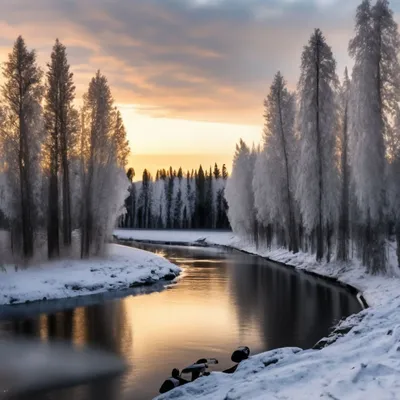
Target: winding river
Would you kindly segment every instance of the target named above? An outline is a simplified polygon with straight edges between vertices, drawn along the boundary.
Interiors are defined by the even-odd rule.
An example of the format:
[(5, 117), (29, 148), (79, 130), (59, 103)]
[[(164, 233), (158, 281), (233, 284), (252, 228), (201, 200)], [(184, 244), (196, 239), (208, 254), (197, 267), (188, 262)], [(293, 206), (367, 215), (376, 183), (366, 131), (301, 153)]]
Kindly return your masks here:
[(0, 334), (34, 336), (44, 340), (65, 339), (80, 345), (87, 344), (117, 353), (127, 360), (131, 368), (124, 376), (116, 379), (40, 395), (34, 399), (81, 400), (148, 400), (155, 396), (163, 380), (168, 377), (173, 367), (181, 368), (203, 357), (216, 357), (219, 361), (218, 370), (231, 366), (230, 357), (232, 351), (239, 345), (248, 345), (254, 354), (278, 347), (291, 346), (310, 348), (322, 337), (326, 336), (339, 320), (362, 309), (357, 299), (345, 289), (322, 280), (272, 263), (257, 257), (223, 249), (149, 245), (140, 245), (141, 248), (161, 254), (184, 269), (177, 283), (161, 291), (159, 287), (142, 289), (109, 297), (96, 297), (9, 307), (0, 309)]

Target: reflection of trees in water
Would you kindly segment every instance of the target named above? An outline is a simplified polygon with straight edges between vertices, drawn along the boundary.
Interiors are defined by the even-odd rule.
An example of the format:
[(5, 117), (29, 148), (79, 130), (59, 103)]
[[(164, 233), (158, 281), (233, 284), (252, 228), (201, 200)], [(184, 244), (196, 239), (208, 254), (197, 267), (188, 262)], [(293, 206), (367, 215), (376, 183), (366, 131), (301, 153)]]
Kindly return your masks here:
[(127, 318), (125, 309), (126, 305), (126, 301), (114, 301), (85, 308), (85, 325), (87, 342), (92, 345), (120, 355), (131, 350), (132, 346), (132, 338), (130, 326)]
[(333, 324), (342, 318), (360, 310), (356, 300), (342, 288), (337, 288), (308, 276), (271, 264), (263, 260), (254, 258), (254, 265), (233, 265), (231, 279), (231, 286), (236, 299), (236, 310), (240, 323), (246, 325), (256, 321), (264, 338), (264, 345), (266, 349), (289, 346), (296, 346), (306, 348), (313, 346), (320, 338), (328, 334)]
[[(12, 321), (8, 328), (13, 333), (19, 335), (48, 338), (50, 340), (56, 340), (63, 339), (72, 342), (78, 330), (79, 335), (84, 337), (85, 344), (119, 354), (128, 354), (132, 352), (132, 332), (126, 316), (126, 303), (122, 301), (115, 301), (100, 305), (60, 312), (54, 314), (44, 315), (20, 321)], [(104, 380), (88, 385), (62, 390), (55, 391), (47, 394), (42, 394), (35, 396), (29, 396), (29, 400), (71, 400), (95, 400), (100, 399), (105, 400), (118, 399), (121, 391), (119, 378), (111, 380)], [(75, 312), (81, 313), (83, 318), (75, 318)], [(82, 322), (78, 326), (77, 322)]]
[[(93, 346), (121, 355), (131, 352), (132, 344), (131, 330), (128, 322), (126, 318), (125, 301), (115, 301), (99, 305), (85, 308), (85, 324), (87, 341)], [(117, 399), (120, 392), (120, 378), (98, 382), (88, 386), (88, 399), (102, 399), (106, 400)]]

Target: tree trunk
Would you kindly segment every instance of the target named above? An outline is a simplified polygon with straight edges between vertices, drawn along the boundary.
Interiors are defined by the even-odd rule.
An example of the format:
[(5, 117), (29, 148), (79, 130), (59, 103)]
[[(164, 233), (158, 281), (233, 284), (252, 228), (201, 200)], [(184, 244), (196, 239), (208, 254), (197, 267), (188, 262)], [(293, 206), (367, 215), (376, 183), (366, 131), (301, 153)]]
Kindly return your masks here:
[(68, 247), (71, 246), (72, 240), (72, 229), (71, 206), (70, 179), (69, 174), (69, 170), (68, 155), (66, 145), (64, 142), (62, 153), (62, 159), (63, 181), (63, 240), (64, 246)]
[(31, 258), (34, 252), (33, 247), (33, 237), (32, 214), (32, 210), (33, 206), (31, 196), (31, 187), (29, 175), (30, 168), (29, 152), (28, 148), (24, 117), (22, 107), (22, 98), (19, 115), (19, 161), (20, 182), (21, 200), (22, 240), (23, 238), (23, 255), (27, 258)]
[(397, 221), (395, 227), (395, 231), (397, 247), (396, 251), (397, 257), (398, 267), (400, 267), (400, 221)]
[(326, 258), (328, 264), (331, 260), (331, 251), (332, 243), (333, 229), (332, 224), (328, 224), (327, 228), (326, 229), (327, 248), (327, 251)]
[(58, 171), (59, 149), (58, 136), (59, 134), (58, 129), (59, 125), (58, 114), (56, 111), (54, 118), (54, 129), (51, 133), (50, 142), (50, 174), (49, 179), (48, 202), (48, 218), (47, 225), (48, 257), (51, 258), (58, 257), (60, 253), (59, 238), (59, 202), (58, 179)]
[(341, 200), (341, 204), (339, 225), (338, 240), (337, 259), (344, 262), (348, 260), (349, 250), (349, 176), (348, 153), (348, 101), (346, 98), (343, 126), (342, 164), (342, 177)]
[(318, 188), (318, 220), (316, 233), (317, 237), (317, 241), (316, 258), (317, 261), (322, 261), (323, 257), (323, 212), (322, 208), (323, 190), (323, 179), (322, 175), (323, 171), (322, 166), (322, 148), (321, 143), (320, 120), (320, 92), (320, 54), (319, 43), (317, 43), (317, 49), (316, 72), (316, 126), (317, 146), (318, 168), (318, 181), (319, 179)]
[(48, 233), (47, 237), (48, 245), (48, 257), (53, 258), (58, 257), (60, 253), (59, 242), (59, 219), (58, 196), (58, 183), (57, 172), (51, 171), (51, 175), (49, 181), (48, 206)]
[(289, 250), (296, 254), (299, 250), (296, 232), (295, 221), (293, 206), (293, 202), (291, 188), (291, 179), (289, 165), (289, 158), (288, 156), (286, 139), (284, 130), (283, 129), (283, 120), (281, 104), (281, 92), (279, 92), (278, 99), (278, 104), (280, 123), (280, 129), (282, 145), (284, 155), (286, 178), (287, 199), (288, 213), (288, 221), (289, 225), (288, 229), (289, 245)]

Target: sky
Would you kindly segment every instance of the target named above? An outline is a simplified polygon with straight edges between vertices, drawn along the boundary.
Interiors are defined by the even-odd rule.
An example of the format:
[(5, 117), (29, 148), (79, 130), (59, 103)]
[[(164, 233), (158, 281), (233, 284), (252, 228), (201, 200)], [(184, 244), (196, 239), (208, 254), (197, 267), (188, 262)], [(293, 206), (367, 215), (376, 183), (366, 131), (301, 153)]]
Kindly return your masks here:
[[(275, 73), (279, 70), (283, 73), (291, 89), (295, 89), (298, 78), (301, 53), (314, 28), (321, 28), (333, 50), (338, 66), (338, 75), (342, 76), (345, 65), (352, 66), (347, 54), (347, 44), (352, 35), (354, 15), (359, 0), (34, 0), (0, 0), (0, 61), (4, 61), (18, 35), (23, 34), (29, 48), (37, 49), (39, 64), (45, 67), (56, 37), (66, 45), (77, 88), (78, 101), (87, 88), (90, 79), (99, 68), (108, 78), (116, 103), (120, 107), (128, 133), (132, 151), (129, 163), (140, 173), (146, 166), (151, 170), (180, 164), (189, 170), (201, 163), (207, 166), (216, 161), (220, 164), (227, 163), (229, 169), (236, 142), (241, 138), (250, 144), (259, 142), (263, 124), (263, 102)], [(392, 6), (396, 12), (400, 11), (400, 2), (392, 0)]]

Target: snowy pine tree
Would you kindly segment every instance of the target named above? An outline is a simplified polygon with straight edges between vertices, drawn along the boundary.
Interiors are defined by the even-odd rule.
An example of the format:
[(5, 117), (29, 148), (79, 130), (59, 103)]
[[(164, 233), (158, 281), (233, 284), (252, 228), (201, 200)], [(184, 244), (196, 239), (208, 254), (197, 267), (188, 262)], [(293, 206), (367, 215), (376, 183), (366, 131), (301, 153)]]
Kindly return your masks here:
[(252, 181), (253, 179), (255, 158), (250, 149), (242, 139), (236, 147), (236, 151), (234, 156), (231, 176), (226, 185), (225, 194), (229, 207), (228, 214), (230, 223), (234, 232), (241, 236), (249, 238), (253, 238), (256, 223), (254, 201), (254, 197), (252, 187)]
[(3, 74), (4, 82), (1, 89), (3, 98), (3, 107), (4, 117), (1, 132), (4, 154), (7, 164), (7, 179), (12, 200), (11, 205), (12, 233), (14, 249), (21, 247), (23, 255), (28, 258), (32, 257), (34, 253), (34, 236), (39, 199), (35, 200), (35, 191), (39, 186), (41, 144), (43, 140), (43, 121), (41, 115), (42, 111), (40, 105), (43, 93), (43, 88), (41, 84), (42, 72), (37, 64), (35, 50), (29, 51), (23, 38), (19, 36), (14, 44), (13, 49), (3, 67)]
[(400, 70), (398, 58), (399, 46), (399, 37), (396, 24), (387, 0), (378, 0), (373, 8), (368, 0), (364, 0), (357, 9), (355, 35), (349, 45), (349, 52), (355, 61), (352, 78), (354, 89), (354, 95), (351, 119), (352, 138), (351, 142), (352, 150), (352, 178), (354, 182), (356, 196), (364, 227), (363, 261), (367, 266), (369, 272), (376, 273), (385, 270), (385, 243), (386, 223), (387, 216), (385, 207), (387, 203), (385, 174), (387, 165), (386, 160), (386, 145), (393, 131), (393, 120), (399, 99), (400, 81)]
[(298, 117), (299, 121), (300, 146), (299, 172), (297, 190), (297, 198), (299, 202), (304, 225), (309, 232), (315, 232), (317, 242), (316, 251), (316, 257), (318, 261), (322, 260), (324, 253), (324, 240), (325, 234), (327, 239), (327, 255), (329, 259), (331, 235), (334, 223), (337, 219), (338, 203), (338, 176), (336, 154), (337, 108), (335, 101), (338, 82), (336, 71), (336, 65), (332, 52), (320, 30), (316, 28), (302, 54), (301, 73), (298, 88), (298, 92), (300, 105)]
[(340, 89), (339, 103), (341, 130), (340, 144), (341, 160), (341, 182), (340, 205), (340, 211), (338, 231), (337, 259), (341, 261), (347, 261), (349, 256), (350, 223), (350, 215), (349, 206), (350, 196), (349, 192), (350, 188), (350, 176), (349, 153), (349, 131), (348, 127), (349, 123), (350, 89), (351, 83), (348, 74), (347, 67), (345, 71), (343, 82)]
[(265, 102), (264, 149), (257, 162), (255, 181), (255, 198), (261, 215), (265, 206), (268, 210), (268, 216), (263, 216), (262, 221), (265, 225), (266, 219), (281, 226), (286, 233), (289, 250), (298, 253), (298, 240), (297, 236), (294, 198), (295, 188), (295, 175), (297, 143), (295, 137), (295, 97), (286, 89), (286, 83), (282, 75), (278, 71), (270, 88), (270, 92)]

